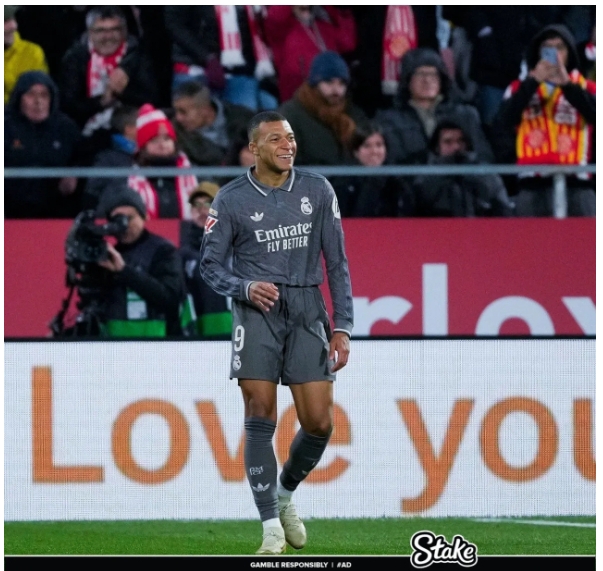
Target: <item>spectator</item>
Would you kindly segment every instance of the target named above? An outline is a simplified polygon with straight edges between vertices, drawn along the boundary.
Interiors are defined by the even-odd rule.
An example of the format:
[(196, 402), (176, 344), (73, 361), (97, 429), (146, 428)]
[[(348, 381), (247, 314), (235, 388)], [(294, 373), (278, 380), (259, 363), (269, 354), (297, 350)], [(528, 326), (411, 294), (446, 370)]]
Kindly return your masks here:
[[(505, 217), (514, 215), (514, 205), (509, 198), (504, 183), (498, 174), (480, 175), (460, 174), (462, 175), (448, 174), (446, 175), (418, 175), (413, 182), (413, 211), (415, 216), (436, 217), (464, 217), (487, 216)], [(478, 161), (469, 136), (464, 130), (461, 124), (451, 120), (443, 119), (438, 123), (430, 142), (430, 150), (427, 165), (477, 165)]]
[[(347, 176), (343, 177), (329, 177), (337, 196), (340, 210), (342, 217), (394, 217), (407, 214), (407, 187), (401, 177), (389, 176)], [(387, 150), (381, 127), (372, 121), (358, 126), (353, 134), (350, 145), (355, 164), (373, 168), (382, 166), (386, 162)]]
[(15, 16), (19, 6), (5, 6), (4, 7), (4, 105), (8, 103), (12, 91), (20, 75), (27, 71), (42, 71), (48, 73), (48, 67), (43, 49), (38, 45), (29, 41), (23, 40), (19, 35), (17, 22)]
[(444, 117), (455, 118), (464, 128), (473, 143), (479, 161), (492, 162), (493, 154), (489, 143), (482, 129), (480, 119), (476, 109), (472, 105), (456, 102), (450, 95), (450, 82), (442, 58), (436, 51), (426, 48), (417, 48), (406, 53), (402, 60), (401, 74), (397, 96), (392, 109), (379, 111), (375, 118), (383, 127), (389, 153), (388, 162), (395, 164), (425, 164), (428, 156), (429, 141), (439, 120)]
[(135, 36), (129, 35), (124, 15), (121, 9), (115, 6), (100, 6), (91, 8), (86, 17), (87, 33), (68, 50), (63, 59), (60, 86), (63, 108), (79, 125), (89, 146), (88, 154), (92, 157), (104, 147), (104, 140), (96, 144), (95, 139), (101, 129), (108, 130), (112, 113), (118, 102), (138, 107), (147, 102), (154, 104), (157, 98), (157, 89), (150, 60), (141, 49)]
[[(186, 154), (178, 149), (176, 133), (171, 123), (163, 112), (146, 103), (140, 108), (136, 122), (138, 151), (136, 157), (137, 165), (143, 167), (165, 167), (190, 168), (190, 163)], [(173, 177), (148, 177), (133, 175), (128, 178), (128, 185), (141, 195), (150, 219), (161, 218), (171, 218), (190, 219), (190, 211), (189, 196), (198, 183), (197, 179), (194, 175), (184, 174)]]
[(399, 79), (399, 63), (405, 52), (418, 46), (438, 49), (438, 43), (436, 39), (436, 15), (435, 6), (354, 5), (349, 7), (354, 16), (357, 32), (357, 46), (351, 58), (352, 81), (351, 86), (353, 99), (370, 117), (374, 117), (377, 110), (391, 107)]
[(297, 144), (296, 163), (302, 165), (330, 165), (343, 164), (350, 161), (349, 145), (357, 122), (366, 120), (366, 116), (362, 110), (351, 102), (347, 96), (350, 74), (348, 66), (343, 58), (334, 51), (319, 53), (313, 60), (307, 79), (297, 90), (294, 97), (280, 106), (279, 112), (286, 117), (295, 133)]
[[(223, 162), (224, 166), (243, 167), (247, 169), (250, 167), (255, 165), (255, 156), (249, 148), (249, 141), (246, 133), (242, 132), (233, 141), (226, 154)], [(220, 176), (215, 179), (219, 186), (223, 186), (237, 177), (235, 176)]]
[(179, 143), (193, 164), (201, 166), (215, 166), (223, 164), (227, 153), (232, 141), (242, 133), (246, 133), (247, 123), (255, 113), (246, 107), (224, 102), (212, 96), (208, 87), (196, 81), (189, 81), (180, 85), (176, 90), (173, 97), (174, 121)]
[[(24, 72), (19, 78), (5, 108), (4, 129), (4, 167), (63, 167), (77, 164), (77, 151), (80, 134), (75, 122), (58, 109), (58, 90), (56, 84), (46, 73), (39, 71)], [(6, 178), (4, 196), (5, 218), (44, 218), (73, 217), (76, 213), (74, 192), (78, 181), (71, 176), (58, 179), (26, 179)]]
[[(138, 110), (135, 106), (119, 105), (114, 109), (110, 122), (110, 146), (97, 154), (91, 166), (102, 168), (119, 167), (132, 167), (136, 162), (135, 157), (137, 150), (137, 132), (136, 123)], [(102, 177), (88, 179), (82, 198), (82, 209), (95, 209), (101, 196), (106, 189), (114, 185), (115, 178)]]
[(479, 84), (475, 102), (485, 128), (489, 129), (500, 104), (506, 87), (518, 76), (530, 38), (544, 26), (557, 23), (564, 23), (574, 30), (589, 29), (590, 21), (589, 6), (532, 6), (528, 5), (506, 6), (445, 6), (444, 10), (456, 24), (466, 29), (468, 39), (473, 45), (471, 67), (471, 77)]
[(355, 19), (349, 10), (332, 6), (268, 6), (265, 25), (267, 43), (272, 50), (278, 78), (279, 100), (284, 103), (294, 96), (296, 90), (307, 79), (311, 64), (316, 55), (325, 51), (334, 51), (342, 55), (348, 55), (357, 47)]
[(249, 143), (247, 135), (245, 133), (241, 133), (241, 135), (234, 140), (230, 147), (224, 164), (227, 166), (240, 166), (248, 168), (255, 165), (255, 156), (249, 148)]
[(189, 200), (191, 207), (191, 220), (181, 221), (180, 244), (180, 251), (184, 266), (184, 272), (187, 291), (192, 301), (192, 335), (202, 337), (219, 337), (230, 339), (232, 324), (232, 317), (228, 304), (228, 298), (218, 294), (202, 279), (199, 270), (199, 264), (201, 257), (201, 245), (204, 233), (205, 223), (211, 207), (212, 202), (218, 192), (219, 186), (211, 181), (202, 181), (191, 194)]
[(590, 39), (578, 45), (578, 47), (581, 63), (581, 70), (586, 78), (592, 81), (596, 81), (596, 26), (593, 24), (591, 35)]
[(104, 194), (98, 208), (99, 217), (111, 219), (119, 215), (127, 216), (128, 222), (127, 230), (118, 239), (117, 246), (108, 243), (108, 259), (97, 263), (104, 269), (99, 278), (102, 287), (103, 326), (110, 337), (160, 337), (181, 335), (180, 312), (185, 296), (185, 289), (181, 259), (176, 247), (165, 239), (148, 231), (145, 226), (148, 219), (146, 208), (139, 194), (123, 186), (114, 192)]
[(165, 6), (166, 27), (173, 41), (172, 58), (174, 62), (173, 91), (182, 83), (194, 79), (207, 85), (215, 97), (233, 104), (244, 106), (253, 111), (273, 109), (277, 107), (275, 72), (270, 52), (264, 42), (262, 35), (262, 6), (249, 6), (202, 5), (198, 6)]
[[(493, 133), (499, 162), (523, 165), (581, 165), (595, 160), (592, 151), (596, 115), (595, 84), (580, 73), (578, 56), (572, 35), (564, 25), (551, 25), (544, 28), (533, 37), (526, 55), (529, 72), (525, 79), (513, 81), (508, 88), (493, 125)], [(518, 216), (553, 216), (553, 187), (552, 176), (524, 175), (517, 178), (517, 193), (515, 199)], [(596, 204), (594, 181), (588, 175), (566, 176), (568, 216), (595, 216)], [(552, 51), (553, 61), (548, 61), (547, 49)]]

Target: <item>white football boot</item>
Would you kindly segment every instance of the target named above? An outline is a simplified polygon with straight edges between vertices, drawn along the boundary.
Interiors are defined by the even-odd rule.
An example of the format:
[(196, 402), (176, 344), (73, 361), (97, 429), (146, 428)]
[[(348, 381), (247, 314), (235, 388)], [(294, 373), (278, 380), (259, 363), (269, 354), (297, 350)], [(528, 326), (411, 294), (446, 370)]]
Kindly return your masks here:
[(297, 514), (294, 504), (290, 501), (287, 503), (279, 507), (279, 518), (283, 527), (286, 541), (289, 545), (295, 549), (300, 549), (304, 547), (306, 543), (307, 537), (305, 526)]
[(284, 531), (277, 527), (270, 527), (263, 533), (263, 542), (256, 554), (261, 555), (278, 555), (284, 553), (286, 549), (286, 543)]

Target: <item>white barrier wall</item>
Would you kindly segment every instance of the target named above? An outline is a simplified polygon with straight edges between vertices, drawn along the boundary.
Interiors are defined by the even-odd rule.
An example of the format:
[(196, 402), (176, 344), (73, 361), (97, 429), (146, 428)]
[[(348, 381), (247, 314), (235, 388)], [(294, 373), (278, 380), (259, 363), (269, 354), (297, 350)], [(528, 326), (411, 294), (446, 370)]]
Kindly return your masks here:
[[(595, 515), (595, 340), (522, 340), (422, 340), (353, 342), (350, 363), (338, 376), (335, 387), (336, 430), (320, 464), (299, 489), (295, 499), (304, 517)], [(222, 519), (258, 517), (243, 468), (243, 407), (236, 381), (228, 379), (229, 342), (26, 342), (5, 344), (5, 489), (5, 520), (124, 519)], [(281, 465), (297, 425), (288, 388), (280, 387), (279, 422), (275, 438), (278, 460)]]

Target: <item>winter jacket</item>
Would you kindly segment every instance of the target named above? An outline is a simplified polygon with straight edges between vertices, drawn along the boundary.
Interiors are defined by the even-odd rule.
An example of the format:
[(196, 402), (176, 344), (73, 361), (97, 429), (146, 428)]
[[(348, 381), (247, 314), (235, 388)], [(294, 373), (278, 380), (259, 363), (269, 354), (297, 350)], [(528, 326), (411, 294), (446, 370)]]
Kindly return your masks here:
[(279, 94), (281, 103), (288, 101), (294, 94), (297, 88), (307, 79), (312, 59), (322, 51), (331, 50), (343, 55), (351, 53), (356, 47), (356, 24), (351, 11), (334, 6), (320, 6), (315, 20), (315, 24), (324, 42), (324, 48), (319, 47), (312, 38), (305, 26), (295, 17), (291, 6), (268, 6), (265, 24), (266, 40), (273, 53), (274, 63), (278, 76)]
[(188, 332), (190, 336), (201, 337), (217, 337), (230, 338), (232, 326), (232, 316), (225, 297), (216, 293), (202, 278), (199, 269), (201, 257), (201, 247), (204, 230), (191, 221), (181, 221), (180, 234), (180, 252), (182, 259), (187, 292), (191, 299), (194, 312), (191, 316), (191, 326)]
[[(192, 165), (201, 166), (218, 166), (224, 164), (229, 147), (223, 148), (207, 138), (199, 131), (184, 131), (177, 122), (173, 121), (179, 146), (186, 153)], [(247, 132), (247, 124), (255, 113), (244, 106), (237, 105), (222, 101), (215, 104), (222, 109), (226, 122), (227, 137), (230, 143)]]
[[(90, 118), (104, 109), (100, 102), (100, 96), (88, 97), (87, 76), (88, 65), (90, 60), (90, 54), (87, 41), (83, 39), (74, 44), (63, 57), (61, 78), (59, 84), (60, 88), (62, 109), (74, 119), (82, 129)], [(127, 42), (127, 50), (119, 65), (129, 77), (127, 86), (117, 99), (125, 105), (140, 106), (147, 102), (158, 106), (158, 90), (151, 61), (142, 50), (135, 36), (129, 36)]]
[[(190, 5), (186, 6), (165, 6), (165, 21), (167, 30), (172, 40), (172, 59), (174, 63), (180, 63), (205, 67), (208, 57), (213, 56), (219, 59), (221, 50), (220, 45), (220, 38), (218, 22), (214, 5)], [(241, 49), (245, 61), (245, 65), (229, 68), (227, 72), (239, 75), (246, 75), (253, 76), (255, 67), (255, 58), (250, 30), (246, 13), (244, 6), (237, 6), (237, 21), (241, 37)]]
[[(514, 205), (510, 199), (501, 177), (497, 174), (481, 175), (427, 175), (417, 176), (413, 181), (413, 212), (414, 216), (435, 217), (504, 217), (512, 216), (514, 212)], [(436, 165), (479, 164), (474, 153), (469, 152), (443, 157), (430, 152), (427, 165)]]
[[(308, 111), (295, 96), (280, 106), (278, 112), (285, 116), (293, 130), (297, 144), (296, 165), (337, 165), (349, 163), (351, 159), (350, 151), (337, 138), (333, 130)], [(367, 120), (365, 113), (357, 106), (349, 102), (345, 113), (357, 123)]]
[[(20, 75), (5, 110), (4, 137), (4, 167), (59, 167), (70, 166), (77, 162), (77, 151), (80, 132), (73, 120), (59, 110), (58, 90), (56, 84), (45, 72), (31, 71)], [(58, 179), (29, 179), (5, 178), (5, 218), (50, 218), (70, 216), (64, 209), (70, 199), (64, 199), (58, 189)], [(21, 96), (36, 84), (44, 84), (51, 92), (50, 116), (44, 121), (34, 124), (20, 112)]]
[(15, 30), (14, 35), (14, 43), (4, 51), (4, 104), (6, 105), (20, 75), (27, 71), (42, 71), (48, 73), (48, 67), (43, 49), (37, 44), (24, 40), (20, 36)]
[[(111, 141), (111, 147), (103, 150), (98, 153), (93, 163), (93, 167), (103, 168), (116, 167), (118, 168), (134, 166), (135, 162), (133, 149), (129, 146), (122, 136), (113, 133)], [(88, 180), (82, 196), (82, 209), (95, 209), (101, 196), (106, 189), (114, 186), (119, 179), (104, 177), (95, 177)], [(121, 182), (127, 182), (127, 176), (126, 175)]]
[(116, 247), (127, 264), (121, 272), (110, 273), (105, 300), (105, 316), (109, 335), (117, 337), (161, 336), (178, 335), (182, 333), (180, 325), (180, 309), (185, 295), (181, 260), (176, 247), (164, 238), (144, 230), (140, 238), (133, 244), (118, 243)]
[[(498, 162), (505, 163), (515, 163), (517, 158), (516, 151), (516, 129), (522, 121), (523, 112), (529, 105), (539, 86), (537, 80), (529, 76), (522, 81), (518, 79), (514, 80), (508, 88), (493, 123), (492, 132), (492, 138)], [(562, 38), (568, 47), (568, 59), (566, 67), (568, 73), (580, 66), (579, 56), (572, 36), (568, 29), (562, 25), (552, 25), (544, 28), (532, 39), (526, 53), (527, 66), (530, 70), (534, 69), (540, 59), (539, 48), (544, 38), (556, 35)], [(561, 87), (563, 96), (569, 103), (585, 120), (587, 124), (594, 126), (596, 118), (595, 83), (588, 81), (586, 90), (582, 88), (577, 84), (571, 82)], [(594, 143), (594, 135), (590, 142)], [(592, 153), (593, 160), (596, 154)]]
[(462, 125), (473, 142), (478, 159), (483, 162), (492, 162), (494, 157), (490, 144), (483, 130), (477, 110), (471, 105), (457, 102), (451, 95), (451, 84), (442, 59), (438, 53), (428, 48), (417, 48), (406, 53), (401, 62), (401, 74), (397, 95), (394, 101), (394, 108), (377, 112), (375, 119), (383, 128), (388, 150), (388, 164), (426, 164), (428, 156), (429, 137), (417, 112), (409, 103), (410, 97), (409, 85), (412, 74), (419, 66), (433, 66), (439, 70), (442, 100), (435, 106), (435, 118), (437, 122), (445, 118), (454, 120)]

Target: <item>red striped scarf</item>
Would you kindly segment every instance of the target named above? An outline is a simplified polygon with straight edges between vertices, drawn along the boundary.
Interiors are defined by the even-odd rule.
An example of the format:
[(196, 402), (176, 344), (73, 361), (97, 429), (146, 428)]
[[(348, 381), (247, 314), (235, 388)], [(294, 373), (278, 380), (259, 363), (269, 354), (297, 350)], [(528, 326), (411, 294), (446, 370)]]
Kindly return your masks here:
[[(146, 207), (149, 218), (154, 219), (159, 218), (159, 200), (156, 189), (150, 183), (147, 178), (141, 176), (133, 175), (128, 178), (128, 186), (140, 194)], [(191, 219), (190, 205), (188, 201), (191, 192), (199, 184), (195, 175), (181, 175), (176, 177), (176, 192), (178, 197), (179, 211), (180, 219)], [(180, 168), (188, 168), (191, 166), (187, 156), (183, 153), (179, 153), (176, 166)]]
[(394, 6), (390, 5), (387, 9), (383, 39), (382, 78), (382, 92), (386, 95), (395, 95), (397, 92), (400, 73), (400, 60), (407, 51), (417, 47), (417, 31), (413, 12), (411, 6)]
[[(592, 128), (564, 96), (561, 88), (557, 86), (549, 94), (546, 84), (541, 83), (528, 106), (523, 112), (522, 119), (517, 131), (516, 150), (519, 164), (587, 164), (591, 153), (590, 142), (590, 132)], [(587, 80), (575, 69), (570, 74), (570, 81), (579, 85), (584, 89), (593, 89), (595, 85)]]
[[(215, 8), (220, 36), (220, 46), (221, 50), (220, 61), (223, 67), (228, 68), (245, 65), (245, 60), (243, 56), (241, 36), (237, 19), (236, 6), (216, 5)], [(275, 71), (271, 59), (271, 53), (260, 35), (256, 19), (256, 13), (264, 7), (245, 5), (256, 63), (255, 76), (258, 80), (274, 75)]]
[(92, 98), (103, 94), (105, 90), (111, 72), (117, 67), (127, 51), (127, 44), (125, 40), (115, 53), (109, 56), (103, 56), (97, 53), (93, 48), (91, 42), (89, 44), (90, 57), (87, 70), (87, 85), (88, 97)]

